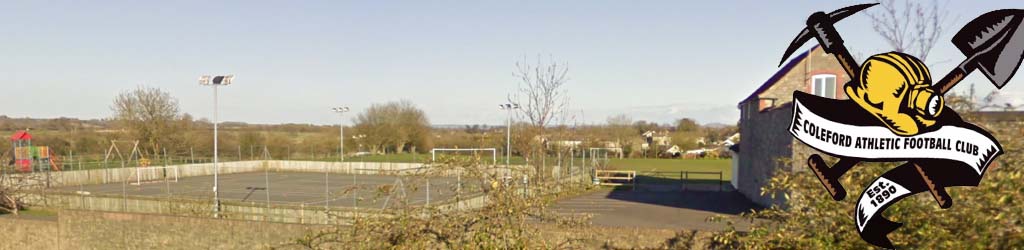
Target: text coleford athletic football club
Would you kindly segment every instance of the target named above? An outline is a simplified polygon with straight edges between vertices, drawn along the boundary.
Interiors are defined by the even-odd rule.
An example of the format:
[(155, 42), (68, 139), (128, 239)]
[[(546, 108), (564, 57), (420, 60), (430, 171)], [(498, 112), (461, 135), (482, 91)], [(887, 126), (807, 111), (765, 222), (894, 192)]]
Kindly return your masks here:
[(803, 120), (800, 126), (802, 132), (817, 140), (838, 146), (845, 147), (850, 147), (858, 149), (880, 150), (921, 149), (956, 150), (958, 152), (969, 154), (976, 156), (979, 154), (979, 147), (969, 142), (947, 138), (917, 137), (868, 137), (856, 136), (826, 129), (818, 126), (807, 120)]

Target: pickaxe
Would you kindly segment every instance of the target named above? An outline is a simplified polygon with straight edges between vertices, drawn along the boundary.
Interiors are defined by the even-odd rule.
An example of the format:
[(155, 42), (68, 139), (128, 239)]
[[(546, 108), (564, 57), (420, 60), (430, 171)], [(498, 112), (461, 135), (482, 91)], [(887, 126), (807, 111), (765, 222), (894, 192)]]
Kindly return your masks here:
[[(935, 91), (941, 95), (945, 93), (976, 69), (980, 69), (997, 88), (1004, 86), (1015, 73), (1024, 57), (1024, 32), (1019, 32), (1024, 15), (1024, 10), (996, 10), (982, 15), (965, 25), (952, 39), (953, 44), (967, 57), (960, 65), (932, 86)], [(834, 55), (853, 80), (859, 79), (859, 66), (843, 45), (843, 41), (834, 27), (833, 23), (876, 4), (861, 4), (840, 9), (828, 14), (821, 12), (814, 13), (808, 18), (807, 26), (792, 42), (783, 57), (783, 62), (812, 36), (818, 39), (825, 52)], [(835, 201), (845, 199), (846, 192), (837, 179), (863, 159), (843, 157), (832, 167), (828, 167), (819, 155), (815, 154), (808, 158), (808, 165)], [(953, 202), (943, 187), (935, 185), (920, 165), (913, 163), (941, 208), (949, 208)]]

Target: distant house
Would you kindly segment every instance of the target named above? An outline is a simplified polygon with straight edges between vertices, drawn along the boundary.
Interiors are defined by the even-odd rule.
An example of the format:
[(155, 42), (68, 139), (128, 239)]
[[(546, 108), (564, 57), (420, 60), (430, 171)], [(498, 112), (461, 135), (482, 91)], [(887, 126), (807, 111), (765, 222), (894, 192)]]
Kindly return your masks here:
[(740, 125), (741, 142), (734, 152), (737, 152), (736, 186), (738, 190), (754, 202), (764, 206), (784, 203), (783, 196), (778, 194), (774, 199), (767, 194), (761, 196), (761, 188), (766, 185), (775, 170), (800, 171), (806, 169), (806, 159), (814, 150), (794, 139), (787, 130), (792, 118), (792, 93), (796, 90), (830, 98), (841, 99), (847, 98), (841, 86), (850, 79), (833, 56), (825, 53), (818, 45), (796, 56), (770, 77), (746, 98), (739, 102), (738, 107), (741, 112)]
[(568, 148), (575, 148), (580, 147), (583, 143), (582, 141), (578, 140), (559, 140), (557, 141), (553, 141), (549, 143), (549, 147), (554, 146)]
[(722, 141), (721, 145), (728, 147), (730, 147), (736, 144), (736, 143), (740, 138), (740, 133), (737, 132)]
[(673, 157), (671, 158), (679, 157), (682, 155), (683, 151), (678, 145), (673, 145), (668, 149), (664, 151), (664, 155), (667, 157)]
[(705, 157), (707, 153), (710, 150), (702, 148), (700, 149), (688, 150), (684, 152), (683, 151), (682, 157), (686, 159), (694, 159), (701, 158)]
[(647, 131), (642, 134), (643, 140), (644, 138), (644, 142), (640, 148), (645, 150), (651, 148), (652, 146), (656, 147), (661, 146), (667, 146), (671, 145), (671, 138), (668, 131), (651, 131)]

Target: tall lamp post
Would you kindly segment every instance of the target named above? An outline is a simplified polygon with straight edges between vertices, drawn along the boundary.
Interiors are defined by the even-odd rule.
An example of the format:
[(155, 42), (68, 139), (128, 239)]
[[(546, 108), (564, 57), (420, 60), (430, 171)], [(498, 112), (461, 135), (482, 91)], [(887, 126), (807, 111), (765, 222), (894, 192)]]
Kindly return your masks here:
[[(339, 130), (340, 134), (339, 139), (340, 139), (339, 146), (339, 153), (340, 159), (343, 163), (344, 159), (343, 149), (344, 147), (344, 136), (343, 123), (343, 119), (339, 121)], [(347, 113), (350, 109), (347, 107), (336, 107), (331, 109), (332, 111), (338, 113), (341, 117), (346, 111)]]
[(200, 85), (213, 87), (214, 97), (214, 113), (213, 117), (214, 135), (213, 159), (214, 171), (214, 182), (213, 186), (214, 200), (214, 205), (213, 209), (215, 217), (219, 217), (220, 208), (219, 191), (218, 186), (219, 176), (218, 153), (218, 86), (224, 86), (229, 85), (233, 82), (234, 75), (218, 76), (203, 75), (199, 79)]
[[(339, 122), (339, 153), (340, 161), (344, 163), (344, 139), (343, 118)], [(325, 207), (329, 210), (329, 203), (330, 199), (329, 194), (329, 171), (325, 171)], [(339, 114), (339, 117), (343, 117), (344, 113), (349, 111), (349, 107), (337, 107), (330, 109), (334, 112)]]
[(511, 149), (510, 145), (511, 139), (511, 114), (512, 110), (520, 108), (519, 104), (511, 103), (504, 104), (500, 104), (499, 107), (502, 110), (507, 110), (507, 134), (506, 143), (507, 141), (506, 150), (506, 167), (510, 166)]

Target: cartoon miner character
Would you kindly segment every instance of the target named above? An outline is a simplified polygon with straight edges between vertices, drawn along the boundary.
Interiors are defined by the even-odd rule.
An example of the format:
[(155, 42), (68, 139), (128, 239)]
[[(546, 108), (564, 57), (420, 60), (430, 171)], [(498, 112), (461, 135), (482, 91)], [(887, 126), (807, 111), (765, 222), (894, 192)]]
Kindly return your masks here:
[(936, 124), (936, 119), (942, 112), (944, 105), (943, 97), (935, 92), (931, 87), (932, 81), (928, 68), (918, 59), (912, 56), (897, 52), (890, 52), (872, 56), (863, 63), (859, 76), (859, 81), (854, 81), (845, 86), (845, 91), (851, 100), (880, 120), (890, 130), (895, 134), (902, 136), (913, 136)]

